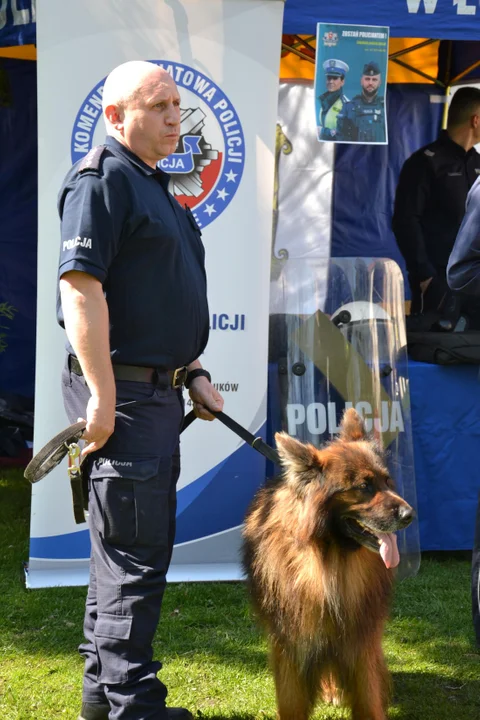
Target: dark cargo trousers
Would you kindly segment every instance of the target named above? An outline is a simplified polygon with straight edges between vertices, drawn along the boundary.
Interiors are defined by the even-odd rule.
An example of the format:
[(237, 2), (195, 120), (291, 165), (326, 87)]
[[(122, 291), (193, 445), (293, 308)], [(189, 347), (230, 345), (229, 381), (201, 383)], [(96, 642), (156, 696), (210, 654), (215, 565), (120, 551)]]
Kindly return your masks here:
[[(86, 470), (89, 476), (89, 524), (91, 543), (90, 577), (84, 624), (85, 642), (78, 648), (85, 660), (83, 702), (110, 704), (109, 720), (166, 720), (165, 699), (168, 691), (156, 676), (162, 664), (153, 659), (152, 643), (158, 622), (175, 535), (176, 485), (180, 471), (179, 434), (183, 416), (183, 402), (181, 391), (170, 388), (166, 375), (155, 384), (117, 380), (116, 416), (114, 433), (102, 449), (88, 457)], [(83, 377), (69, 371), (68, 360), (62, 378), (64, 402), (70, 422), (76, 422), (78, 417), (86, 417), (86, 407), (90, 394)]]

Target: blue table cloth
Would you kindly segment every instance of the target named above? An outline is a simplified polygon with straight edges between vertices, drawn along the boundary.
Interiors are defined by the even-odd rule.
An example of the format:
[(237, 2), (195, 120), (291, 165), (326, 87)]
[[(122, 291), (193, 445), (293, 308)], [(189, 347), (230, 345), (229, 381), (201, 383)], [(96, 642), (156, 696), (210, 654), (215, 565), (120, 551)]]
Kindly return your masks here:
[(409, 360), (409, 368), (413, 439), (421, 550), (470, 550), (473, 544), (476, 508), (480, 489), (480, 367), (471, 365), (441, 366)]

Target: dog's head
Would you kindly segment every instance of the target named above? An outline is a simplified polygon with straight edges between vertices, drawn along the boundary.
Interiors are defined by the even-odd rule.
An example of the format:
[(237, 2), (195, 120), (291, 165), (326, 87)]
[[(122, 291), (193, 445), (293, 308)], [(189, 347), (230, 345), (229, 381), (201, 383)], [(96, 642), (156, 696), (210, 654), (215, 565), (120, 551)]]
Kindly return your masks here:
[(394, 484), (376, 444), (368, 438), (363, 421), (354, 409), (348, 409), (344, 414), (341, 425), (339, 438), (319, 449), (309, 444), (304, 444), (284, 433), (276, 433), (276, 443), (283, 466), (285, 482), (297, 492), (301, 501), (308, 507), (305, 517), (309, 528), (306, 533), (312, 536), (331, 534), (337, 542), (351, 547), (360, 545), (379, 553), (388, 568), (398, 566), (399, 558), (396, 540), (394, 533), (405, 528), (412, 522), (414, 515), (413, 508), (394, 491)]

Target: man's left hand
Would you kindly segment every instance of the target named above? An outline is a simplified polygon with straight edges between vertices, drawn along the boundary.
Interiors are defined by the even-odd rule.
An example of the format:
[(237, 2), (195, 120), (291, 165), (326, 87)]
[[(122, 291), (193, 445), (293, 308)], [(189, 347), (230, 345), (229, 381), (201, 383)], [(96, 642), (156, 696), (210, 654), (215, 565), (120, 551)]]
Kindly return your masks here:
[(189, 394), (193, 404), (193, 408), (197, 417), (209, 421), (214, 420), (216, 417), (209, 412), (209, 408), (218, 412), (223, 410), (224, 402), (223, 398), (206, 377), (201, 376), (196, 378), (190, 383)]

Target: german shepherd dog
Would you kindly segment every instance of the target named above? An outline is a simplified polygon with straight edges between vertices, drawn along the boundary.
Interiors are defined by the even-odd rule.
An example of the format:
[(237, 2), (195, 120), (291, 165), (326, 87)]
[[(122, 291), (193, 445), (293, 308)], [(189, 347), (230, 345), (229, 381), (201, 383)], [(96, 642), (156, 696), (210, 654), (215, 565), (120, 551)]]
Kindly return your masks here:
[(352, 720), (385, 720), (390, 691), (390, 685), (381, 645), (393, 582), (393, 569), (400, 562), (395, 532), (408, 526), (414, 517), (413, 509), (393, 490), (393, 483), (376, 443), (368, 439), (362, 419), (353, 408), (344, 412), (339, 437), (320, 449), (302, 443), (284, 433), (278, 433), (275, 437), (283, 468), (282, 477), (258, 491), (248, 511), (244, 528), (243, 561), (254, 609), (269, 639), (279, 720), (308, 720), (318, 698), (351, 707)]

